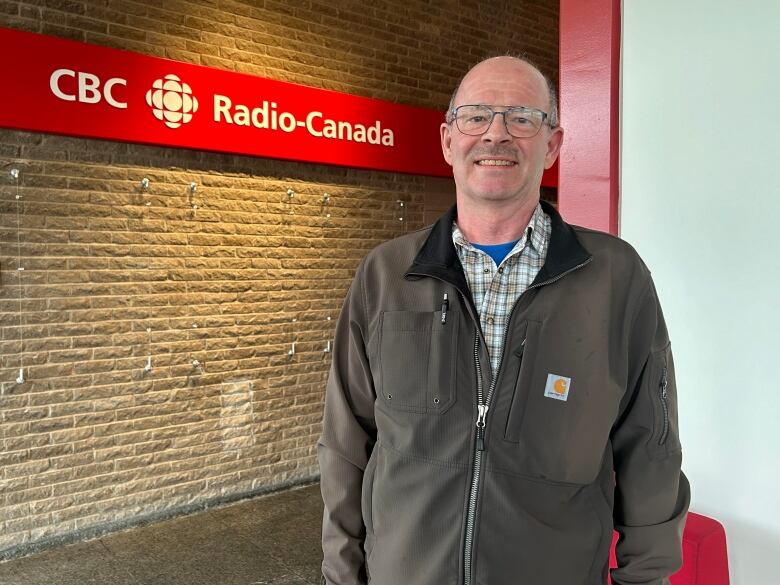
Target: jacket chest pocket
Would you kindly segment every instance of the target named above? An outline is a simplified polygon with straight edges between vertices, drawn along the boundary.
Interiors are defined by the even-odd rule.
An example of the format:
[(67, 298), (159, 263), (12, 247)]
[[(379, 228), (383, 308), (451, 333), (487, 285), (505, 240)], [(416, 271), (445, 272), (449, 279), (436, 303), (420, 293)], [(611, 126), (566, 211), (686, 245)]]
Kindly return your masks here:
[(605, 371), (601, 371), (594, 351), (589, 361), (583, 357), (583, 352), (563, 347), (566, 341), (558, 341), (554, 347), (545, 347), (540, 332), (542, 323), (529, 322), (520, 358), (519, 372), (513, 389), (504, 434), (508, 453), (501, 466), (513, 472), (547, 481), (580, 484), (588, 484), (595, 480), (600, 468), (618, 404), (619, 396), (612, 388)]
[(457, 337), (459, 321), (453, 310), (447, 313), (446, 323), (442, 323), (441, 311), (430, 312), (392, 311), (381, 315), (379, 348), (380, 382), (379, 398), (391, 409), (418, 413), (437, 414), (445, 412), (455, 401), (455, 376)]

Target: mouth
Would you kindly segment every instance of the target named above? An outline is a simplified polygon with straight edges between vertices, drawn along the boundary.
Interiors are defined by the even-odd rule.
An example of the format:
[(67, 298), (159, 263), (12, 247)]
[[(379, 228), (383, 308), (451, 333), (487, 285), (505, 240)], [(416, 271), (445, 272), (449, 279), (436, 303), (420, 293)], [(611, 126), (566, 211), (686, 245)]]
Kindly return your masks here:
[(490, 167), (510, 167), (515, 166), (518, 164), (514, 161), (503, 159), (487, 158), (475, 161), (475, 164), (479, 166)]

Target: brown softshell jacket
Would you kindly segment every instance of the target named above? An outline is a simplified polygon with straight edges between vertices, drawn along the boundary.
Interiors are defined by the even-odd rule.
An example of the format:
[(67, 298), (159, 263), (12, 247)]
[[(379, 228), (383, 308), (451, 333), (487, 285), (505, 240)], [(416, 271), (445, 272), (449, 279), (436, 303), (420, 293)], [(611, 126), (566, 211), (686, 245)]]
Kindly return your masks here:
[[(329, 585), (523, 585), (605, 585), (613, 526), (621, 535), (617, 550), (619, 568), (611, 572), (614, 585), (664, 585), (681, 564), (681, 534), (690, 496), (689, 485), (681, 469), (674, 370), (667, 332), (650, 273), (631, 246), (613, 236), (566, 224), (551, 206), (543, 204), (553, 224), (546, 262), (531, 286), (517, 301), (507, 323), (502, 362), (493, 381), (475, 307), (451, 238), (454, 207), (433, 226), (380, 245), (360, 265), (339, 319), (326, 398), (323, 432), (318, 447), (324, 505), (323, 544), (323, 581)], [(477, 428), (480, 404), (488, 406), (482, 430)]]

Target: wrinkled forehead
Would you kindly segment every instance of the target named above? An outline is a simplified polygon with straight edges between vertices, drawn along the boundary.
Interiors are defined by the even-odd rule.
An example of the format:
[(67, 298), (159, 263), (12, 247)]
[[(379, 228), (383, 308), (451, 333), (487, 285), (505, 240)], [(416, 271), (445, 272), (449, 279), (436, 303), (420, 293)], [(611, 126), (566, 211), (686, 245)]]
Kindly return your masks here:
[(546, 109), (549, 103), (548, 89), (543, 75), (532, 66), (520, 60), (508, 57), (500, 57), (481, 62), (470, 70), (463, 79), (458, 89), (453, 106), (478, 103), (496, 105), (526, 105)]

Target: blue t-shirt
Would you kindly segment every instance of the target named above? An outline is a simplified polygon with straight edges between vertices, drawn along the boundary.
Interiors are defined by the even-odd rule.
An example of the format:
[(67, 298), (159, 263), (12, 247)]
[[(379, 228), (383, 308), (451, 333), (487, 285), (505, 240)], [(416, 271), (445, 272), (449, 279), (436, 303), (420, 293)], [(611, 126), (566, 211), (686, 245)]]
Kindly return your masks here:
[(519, 240), (519, 239), (510, 242), (501, 244), (491, 245), (476, 244), (472, 243), (472, 246), (477, 249), (481, 250), (488, 254), (494, 261), (498, 267)]

